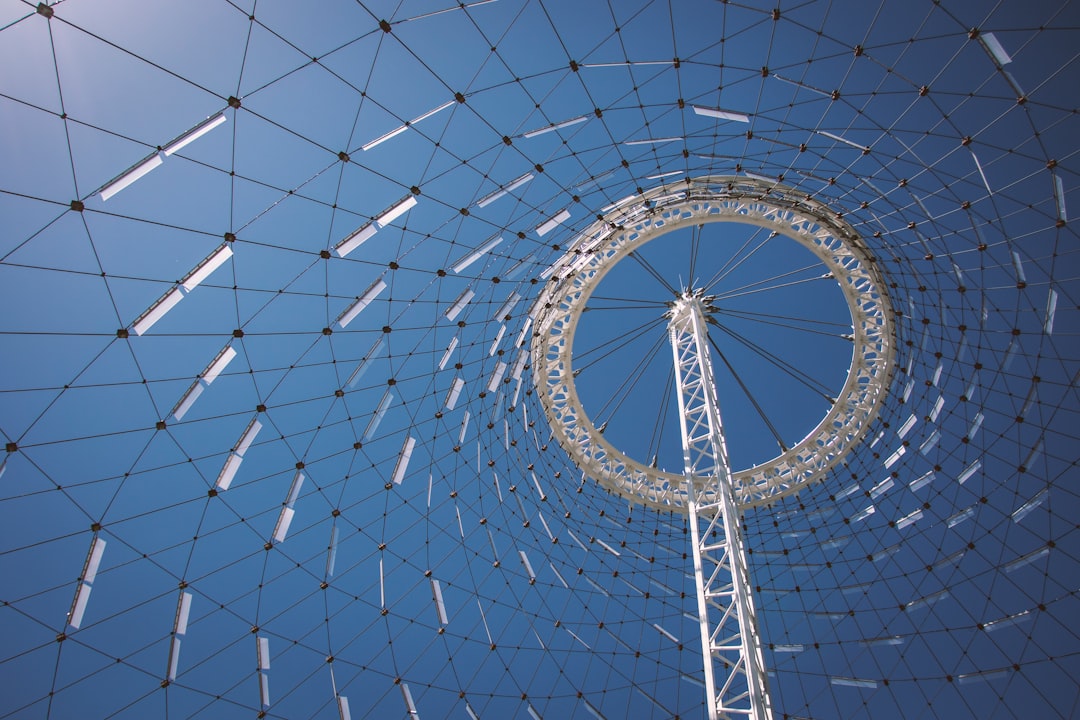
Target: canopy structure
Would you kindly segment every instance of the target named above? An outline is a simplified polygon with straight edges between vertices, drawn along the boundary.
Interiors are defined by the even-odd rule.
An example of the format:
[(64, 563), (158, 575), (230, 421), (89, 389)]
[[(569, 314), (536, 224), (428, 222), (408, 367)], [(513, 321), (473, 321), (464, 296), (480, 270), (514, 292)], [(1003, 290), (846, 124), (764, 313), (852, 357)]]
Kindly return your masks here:
[[(710, 354), (734, 476), (770, 478), (743, 509), (742, 528), (772, 712), (776, 718), (1073, 717), (1080, 708), (1078, 422), (1080, 291), (1075, 215), (1080, 204), (1080, 3), (1062, 2), (709, 2), (514, 0), (291, 3), (261, 0), (1, 2), (0, 12), (0, 350), (0, 717), (545, 718), (704, 717), (706, 710), (688, 519), (663, 478), (683, 472), (666, 309), (686, 288), (710, 297)], [(754, 187), (764, 205), (726, 222), (685, 222), (620, 257), (577, 308), (567, 354), (579, 417), (658, 485), (646, 504), (593, 479), (558, 433), (534, 358), (547, 300), (567, 277), (599, 261), (605, 242), (694, 199), (704, 177), (711, 193)], [(805, 482), (787, 484), (775, 463), (847, 407), (852, 370), (877, 362), (872, 339), (886, 356), (866, 415)], [(760, 218), (795, 201), (820, 210), (858, 262), (849, 265), (808, 249), (820, 226), (780, 232)]]

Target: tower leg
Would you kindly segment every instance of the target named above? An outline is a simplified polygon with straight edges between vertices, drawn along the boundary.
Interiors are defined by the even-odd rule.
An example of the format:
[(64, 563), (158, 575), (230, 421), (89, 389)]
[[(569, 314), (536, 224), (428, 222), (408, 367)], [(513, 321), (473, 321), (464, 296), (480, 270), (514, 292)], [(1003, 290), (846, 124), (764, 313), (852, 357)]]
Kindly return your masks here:
[(706, 317), (709, 299), (699, 292), (685, 291), (669, 310), (669, 333), (674, 360), (684, 458), (685, 477), (709, 719), (746, 717), (763, 720), (773, 719), (763, 656), (738, 511), (730, 478), (730, 470), (707, 342)]

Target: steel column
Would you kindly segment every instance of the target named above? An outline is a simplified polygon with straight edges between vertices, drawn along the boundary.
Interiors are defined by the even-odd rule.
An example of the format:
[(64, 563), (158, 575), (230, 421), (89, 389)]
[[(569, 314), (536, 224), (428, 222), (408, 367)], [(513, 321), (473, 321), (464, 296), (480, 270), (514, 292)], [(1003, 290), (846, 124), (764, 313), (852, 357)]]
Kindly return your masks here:
[[(711, 299), (700, 292), (687, 290), (672, 304), (668, 316), (679, 407), (689, 516), (709, 719), (741, 717), (771, 720), (772, 712), (744, 545), (734, 493), (707, 340), (706, 317)], [(705, 489), (718, 490), (706, 501)]]

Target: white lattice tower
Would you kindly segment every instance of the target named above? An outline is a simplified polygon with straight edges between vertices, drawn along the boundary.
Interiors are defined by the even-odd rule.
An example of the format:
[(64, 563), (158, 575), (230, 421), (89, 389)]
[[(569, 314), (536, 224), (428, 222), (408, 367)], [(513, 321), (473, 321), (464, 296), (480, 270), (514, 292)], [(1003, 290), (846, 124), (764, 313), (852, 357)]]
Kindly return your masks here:
[(700, 292), (686, 291), (672, 305), (668, 315), (678, 395), (690, 526), (709, 719), (747, 717), (763, 720), (772, 718), (764, 662), (742, 537), (707, 342), (706, 317), (711, 299)]

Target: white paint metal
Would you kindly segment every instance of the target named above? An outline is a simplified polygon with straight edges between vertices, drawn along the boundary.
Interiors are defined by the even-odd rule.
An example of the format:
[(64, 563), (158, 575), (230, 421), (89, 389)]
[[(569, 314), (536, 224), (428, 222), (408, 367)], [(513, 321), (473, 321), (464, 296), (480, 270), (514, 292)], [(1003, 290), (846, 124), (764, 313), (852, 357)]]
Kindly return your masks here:
[(669, 336), (673, 353), (684, 459), (685, 478), (708, 712), (710, 719), (740, 717), (771, 720), (772, 714), (763, 655), (736, 502), (707, 340), (706, 317), (711, 299), (698, 292), (686, 291), (669, 310)]
[[(775, 459), (731, 474), (736, 503), (742, 507), (764, 505), (823, 477), (860, 441), (883, 402), (894, 369), (895, 357), (891, 304), (880, 271), (856, 232), (825, 205), (778, 184), (765, 184), (743, 176), (733, 177), (707, 177), (680, 183), (686, 190), (675, 194), (664, 185), (637, 198), (655, 203), (650, 212), (612, 232), (607, 218), (582, 231), (582, 236), (595, 237), (608, 230), (603, 241), (586, 255), (559, 258), (551, 268), (553, 276), (529, 313), (535, 320), (531, 351), (533, 379), (555, 438), (587, 476), (634, 502), (671, 511), (686, 512), (689, 495), (682, 474), (661, 471), (630, 457), (611, 445), (587, 417), (576, 391), (571, 360), (573, 340), (579, 318), (595, 288), (617, 262), (647, 242), (677, 228), (714, 222), (738, 222), (760, 226), (798, 241), (818, 257), (837, 281), (853, 316), (853, 356), (847, 379), (829, 413), (805, 438)], [(717, 501), (715, 486), (705, 483), (700, 501), (710, 504)]]

